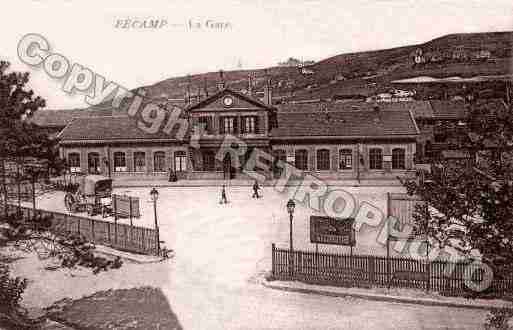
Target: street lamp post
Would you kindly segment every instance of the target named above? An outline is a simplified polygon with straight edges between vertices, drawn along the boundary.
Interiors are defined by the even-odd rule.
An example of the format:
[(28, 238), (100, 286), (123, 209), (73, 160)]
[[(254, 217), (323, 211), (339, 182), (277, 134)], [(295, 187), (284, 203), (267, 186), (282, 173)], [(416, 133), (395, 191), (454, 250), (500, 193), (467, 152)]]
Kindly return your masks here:
[(154, 217), (154, 221), (156, 234), (157, 250), (157, 254), (160, 254), (160, 240), (158, 223), (157, 218), (157, 204), (156, 206), (159, 194), (155, 187), (150, 192), (151, 200), (153, 201)]
[(290, 245), (289, 258), (289, 276), (292, 277), (293, 273), (293, 221), (293, 215), (295, 206), (295, 202), (291, 199), (289, 199), (286, 206), (289, 214), (290, 226), (290, 236), (289, 241)]

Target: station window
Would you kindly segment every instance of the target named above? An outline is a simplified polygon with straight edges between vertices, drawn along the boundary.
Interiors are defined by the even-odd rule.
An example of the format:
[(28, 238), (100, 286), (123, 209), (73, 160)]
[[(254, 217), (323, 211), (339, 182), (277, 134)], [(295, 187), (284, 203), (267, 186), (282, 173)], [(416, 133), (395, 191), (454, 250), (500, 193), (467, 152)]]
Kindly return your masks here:
[(126, 161), (126, 157), (124, 152), (114, 152), (113, 156), (114, 158), (114, 171), (117, 172), (123, 172), (127, 171)]
[(352, 163), (353, 159), (352, 150), (350, 149), (341, 149), (339, 152), (339, 169), (343, 170), (347, 170), (352, 169)]
[(383, 159), (382, 150), (378, 148), (371, 148), (369, 151), (369, 168), (372, 169), (382, 169), (383, 167)]
[(184, 151), (178, 151), (174, 152), (174, 162), (175, 172), (182, 172), (186, 171), (187, 165), (187, 161), (186, 152)]
[(308, 168), (308, 154), (307, 150), (306, 150), (300, 149), (302, 150), (296, 150), (295, 153), (295, 167), (300, 170), (307, 170)]
[(330, 151), (327, 149), (319, 149), (321, 150), (317, 150), (317, 170), (330, 170)]
[(78, 153), (69, 153), (68, 156), (68, 163), (70, 170), (71, 173), (79, 172), (81, 171), (80, 162), (80, 154)]
[(392, 151), (392, 169), (405, 169), (405, 150), (402, 148), (394, 148)]
[(134, 152), (133, 156), (134, 158), (134, 171), (137, 172), (144, 172), (146, 169), (146, 163), (145, 156), (145, 152)]
[(154, 172), (165, 172), (165, 153), (162, 151), (158, 151), (154, 153)]

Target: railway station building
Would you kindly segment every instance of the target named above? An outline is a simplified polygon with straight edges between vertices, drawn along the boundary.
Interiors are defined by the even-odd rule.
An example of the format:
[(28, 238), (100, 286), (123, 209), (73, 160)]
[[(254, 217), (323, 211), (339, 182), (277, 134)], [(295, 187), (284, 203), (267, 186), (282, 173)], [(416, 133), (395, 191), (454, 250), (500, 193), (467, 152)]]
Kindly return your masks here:
[[(301, 171), (323, 179), (337, 180), (384, 179), (394, 180), (399, 176), (414, 175), (414, 158), (420, 133), (411, 110), (404, 106), (394, 109), (392, 104), (385, 107), (360, 102), (358, 106), (332, 102), (295, 103), (272, 105), (270, 90), (265, 91), (263, 99), (223, 87), (211, 96), (184, 107), (181, 115), (188, 123), (189, 129), (183, 138), (161, 131), (150, 133), (138, 127), (137, 118), (131, 117), (125, 112), (113, 111), (109, 115), (103, 111), (101, 116), (78, 116), (69, 121), (59, 134), (61, 155), (66, 159), (70, 171), (74, 173), (99, 173), (117, 179), (167, 179), (171, 170), (179, 180), (249, 178), (243, 169), (255, 149), (273, 156), (274, 160), (268, 167), (272, 170), (265, 174), (270, 178), (279, 176), (281, 169), (277, 164), (277, 160), (287, 162)], [(237, 162), (232, 153), (226, 153), (222, 159), (217, 156), (228, 135), (244, 141), (245, 151), (237, 156)], [(200, 138), (193, 138), (194, 132), (199, 126), (203, 127)]]

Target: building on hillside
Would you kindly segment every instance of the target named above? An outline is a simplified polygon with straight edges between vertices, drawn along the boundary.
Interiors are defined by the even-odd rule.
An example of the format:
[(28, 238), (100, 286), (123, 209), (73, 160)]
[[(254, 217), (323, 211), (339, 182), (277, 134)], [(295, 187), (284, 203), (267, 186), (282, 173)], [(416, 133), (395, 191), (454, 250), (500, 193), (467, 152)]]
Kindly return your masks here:
[(477, 51), (471, 52), (471, 59), (479, 61), (486, 61), (490, 59), (491, 57), (491, 52), (488, 50), (483, 49)]
[(311, 75), (315, 74), (315, 71), (314, 70), (307, 67), (300, 67), (300, 73), (303, 75)]
[(460, 61), (467, 61), (469, 56), (468, 52), (462, 45), (458, 46), (453, 50), (451, 57), (453, 60)]
[[(248, 178), (247, 173), (243, 173), (242, 168), (251, 158), (252, 151), (257, 150), (273, 155), (275, 160), (282, 160), (294, 166), (300, 171), (327, 179), (395, 179), (399, 176), (414, 175), (414, 158), (419, 132), (411, 112), (407, 109), (381, 111), (381, 107), (374, 107), (364, 103), (360, 109), (340, 103), (315, 103), (272, 105), (269, 88), (263, 101), (227, 88), (223, 88), (213, 95), (184, 109), (182, 119), (186, 120), (190, 129), (181, 140), (177, 134), (177, 127), (169, 134), (163, 132), (149, 133), (139, 128), (136, 119), (126, 116), (75, 118), (59, 133), (61, 154), (67, 160), (71, 171), (86, 173), (101, 173), (116, 178), (166, 178), (170, 167), (180, 179), (213, 179)], [(224, 152), (226, 137), (235, 136), (246, 144), (246, 150), (235, 156)], [(266, 175), (277, 177), (281, 172), (275, 161)], [(196, 135), (199, 125), (203, 128), (200, 135)], [(220, 160), (219, 154), (224, 155)]]

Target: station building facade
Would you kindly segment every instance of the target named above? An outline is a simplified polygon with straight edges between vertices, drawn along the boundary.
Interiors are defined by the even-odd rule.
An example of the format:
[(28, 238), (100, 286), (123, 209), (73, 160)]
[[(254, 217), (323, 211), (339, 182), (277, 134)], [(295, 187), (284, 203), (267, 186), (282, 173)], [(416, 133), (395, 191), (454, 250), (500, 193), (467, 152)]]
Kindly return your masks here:
[[(273, 156), (264, 172), (268, 178), (278, 177), (283, 169), (278, 165), (280, 160), (290, 164), (303, 173), (330, 180), (381, 179), (395, 179), (399, 176), (413, 175), (417, 139), (420, 133), (411, 111), (405, 108), (383, 110), (378, 106), (359, 108), (349, 108), (335, 104), (319, 103), (272, 105), (270, 94), (262, 100), (227, 88), (223, 88), (213, 95), (186, 107), (180, 117), (187, 122), (188, 129), (184, 136), (178, 136), (177, 127), (171, 132), (159, 131), (150, 133), (142, 129), (136, 118), (117, 113), (111, 116), (74, 118), (59, 134), (61, 156), (65, 158), (71, 172), (98, 173), (116, 178), (143, 179), (155, 178), (166, 179), (172, 171), (179, 180), (212, 179), (244, 179), (249, 177), (243, 169), (245, 164), (251, 160), (255, 150)], [(243, 142), (244, 149), (235, 154), (222, 151), (230, 137)], [(235, 147), (232, 142), (227, 148)]]

